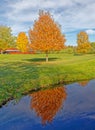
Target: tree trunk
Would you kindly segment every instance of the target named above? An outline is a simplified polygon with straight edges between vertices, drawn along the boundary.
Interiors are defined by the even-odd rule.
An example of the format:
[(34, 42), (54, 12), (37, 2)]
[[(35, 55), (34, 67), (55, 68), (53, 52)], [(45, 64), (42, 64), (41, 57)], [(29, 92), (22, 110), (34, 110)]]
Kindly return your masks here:
[(48, 52), (46, 52), (46, 62), (48, 62)]

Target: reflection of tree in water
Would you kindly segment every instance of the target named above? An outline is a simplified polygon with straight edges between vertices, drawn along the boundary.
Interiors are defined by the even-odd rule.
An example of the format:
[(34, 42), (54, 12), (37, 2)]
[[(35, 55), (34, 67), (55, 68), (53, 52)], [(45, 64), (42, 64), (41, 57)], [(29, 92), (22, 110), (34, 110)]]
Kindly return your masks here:
[(89, 81), (82, 81), (78, 83), (80, 84), (79, 85), (83, 87), (87, 86), (87, 85)]
[(63, 102), (66, 98), (66, 92), (64, 87), (56, 87), (56, 88), (45, 90), (44, 90), (31, 94), (32, 98), (31, 103), (31, 108), (35, 110), (37, 114), (37, 116), (41, 117), (42, 121), (43, 125), (44, 124), (48, 121), (49, 122), (51, 122), (58, 111), (61, 107)]

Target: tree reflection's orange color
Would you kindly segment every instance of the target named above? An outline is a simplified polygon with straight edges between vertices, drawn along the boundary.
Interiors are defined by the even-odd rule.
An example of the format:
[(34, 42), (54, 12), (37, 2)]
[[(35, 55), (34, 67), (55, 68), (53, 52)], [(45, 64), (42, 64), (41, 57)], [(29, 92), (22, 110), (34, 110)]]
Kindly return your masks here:
[(41, 117), (42, 121), (42, 124), (46, 124), (46, 122), (51, 122), (58, 111), (61, 107), (63, 102), (66, 98), (66, 94), (67, 95), (64, 87), (56, 87), (56, 88), (44, 90), (31, 94), (32, 98), (31, 103), (31, 108), (34, 109), (37, 115), (37, 116)]
[(79, 85), (83, 87), (87, 86), (87, 85), (89, 81), (82, 81), (78, 83), (80, 84)]

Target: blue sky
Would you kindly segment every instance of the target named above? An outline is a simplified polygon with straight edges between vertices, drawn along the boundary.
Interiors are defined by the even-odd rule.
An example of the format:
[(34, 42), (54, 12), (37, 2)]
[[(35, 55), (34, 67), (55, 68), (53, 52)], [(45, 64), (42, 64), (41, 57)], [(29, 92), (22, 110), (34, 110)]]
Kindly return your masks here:
[(68, 45), (76, 45), (77, 33), (79, 33), (81, 31), (86, 31), (89, 35), (90, 41), (95, 41), (95, 0), (1, 0), (0, 3), (0, 25), (6, 25), (11, 27), (12, 29), (13, 34), (16, 35), (20, 32), (23, 31), (27, 33), (30, 27), (33, 27), (33, 22), (38, 18), (38, 14), (39, 10), (42, 10), (49, 11), (53, 17), (56, 22), (61, 25), (61, 30), (63, 34), (65, 34), (67, 40), (66, 43)]

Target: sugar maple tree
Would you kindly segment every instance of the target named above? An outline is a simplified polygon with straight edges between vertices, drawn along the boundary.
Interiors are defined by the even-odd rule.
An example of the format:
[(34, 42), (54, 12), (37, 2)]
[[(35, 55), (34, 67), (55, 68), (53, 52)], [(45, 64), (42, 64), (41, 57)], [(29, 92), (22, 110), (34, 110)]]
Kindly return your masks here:
[(91, 50), (91, 46), (89, 40), (88, 34), (85, 32), (81, 31), (77, 36), (77, 42), (78, 46), (77, 47), (77, 52), (80, 53), (87, 53)]
[(33, 27), (34, 28), (29, 30), (29, 35), (31, 43), (30, 47), (34, 50), (36, 51), (38, 51), (36, 50), (41, 51), (46, 53), (46, 61), (48, 61), (48, 53), (51, 51), (57, 51), (63, 49), (65, 45), (64, 44), (66, 40), (65, 41), (65, 36), (61, 33), (60, 26), (55, 23), (51, 15), (50, 14), (50, 13), (42, 11), (39, 14), (39, 19), (36, 21), (35, 22)]
[(23, 52), (27, 52), (29, 47), (28, 48), (29, 44), (28, 38), (25, 33), (26, 32), (20, 32), (18, 35), (16, 43), (17, 44), (17, 48)]
[(35, 93), (31, 94), (32, 97), (31, 104), (30, 104), (32, 109), (35, 110), (35, 111), (37, 115), (37, 116), (41, 117), (42, 121), (42, 124), (46, 124), (46, 122), (51, 122), (56, 114), (57, 114), (58, 110), (60, 110), (60, 107), (61, 109), (63, 103), (65, 100), (67, 95), (66, 92), (65, 88), (63, 86), (61, 87), (57, 87), (52, 89), (42, 90)]

